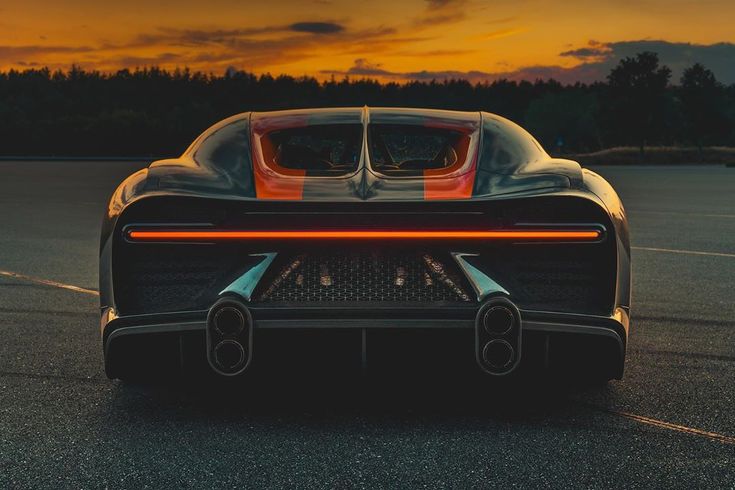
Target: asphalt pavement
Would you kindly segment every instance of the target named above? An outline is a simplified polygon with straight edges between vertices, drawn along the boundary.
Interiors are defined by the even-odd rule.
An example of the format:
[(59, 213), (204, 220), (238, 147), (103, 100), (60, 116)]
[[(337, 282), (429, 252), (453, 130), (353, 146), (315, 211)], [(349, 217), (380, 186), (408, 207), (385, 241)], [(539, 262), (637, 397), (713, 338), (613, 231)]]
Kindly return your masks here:
[(178, 383), (141, 385), (108, 380), (103, 374), (96, 289), (99, 226), (107, 198), (121, 178), (146, 164), (142, 162), (0, 162), (0, 488), (193, 487), (340, 487), (530, 487), (735, 487), (735, 167), (598, 167), (620, 193), (630, 218), (633, 247), (633, 318), (625, 377), (601, 387), (567, 387), (529, 382), (520, 386), (409, 385), (313, 380), (293, 385), (248, 387), (241, 384)]

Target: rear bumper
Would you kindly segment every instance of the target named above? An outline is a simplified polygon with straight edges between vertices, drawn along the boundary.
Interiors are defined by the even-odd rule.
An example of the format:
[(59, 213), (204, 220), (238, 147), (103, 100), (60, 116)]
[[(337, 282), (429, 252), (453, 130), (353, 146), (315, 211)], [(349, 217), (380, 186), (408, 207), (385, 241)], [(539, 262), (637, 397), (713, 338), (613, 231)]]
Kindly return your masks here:
[[(476, 306), (457, 306), (418, 308), (373, 307), (369, 308), (277, 307), (252, 306), (255, 363), (269, 355), (264, 347), (281, 345), (294, 344), (305, 339), (330, 336), (356, 340), (355, 357), (360, 360), (360, 349), (364, 362), (366, 337), (370, 337), (369, 349), (377, 348), (378, 342), (399, 345), (401, 339), (412, 339), (413, 345), (421, 350), (434, 339), (449, 353), (454, 349), (460, 358), (473, 359)], [(524, 362), (549, 368), (549, 364), (585, 364), (601, 356), (597, 349), (603, 349), (612, 378), (622, 378), (630, 315), (619, 307), (611, 317), (522, 310)], [(114, 363), (120, 359), (131, 355), (131, 346), (137, 346), (138, 351), (154, 340), (168, 344), (172, 359), (184, 362), (183, 339), (187, 339), (188, 345), (201, 343), (200, 352), (204, 353), (204, 336), (207, 326), (207, 310), (197, 311), (115, 317), (111, 311), (103, 313), (102, 338), (108, 376), (115, 377)], [(353, 349), (349, 341), (345, 341), (345, 350)], [(155, 350), (148, 349), (152, 355), (157, 355)], [(555, 354), (550, 354), (551, 343)]]

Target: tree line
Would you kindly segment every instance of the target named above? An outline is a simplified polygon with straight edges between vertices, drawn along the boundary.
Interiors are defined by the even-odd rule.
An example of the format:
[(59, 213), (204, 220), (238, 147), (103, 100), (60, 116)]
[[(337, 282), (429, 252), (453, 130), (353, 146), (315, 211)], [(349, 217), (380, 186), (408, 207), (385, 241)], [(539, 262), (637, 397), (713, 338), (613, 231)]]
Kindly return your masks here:
[(672, 80), (670, 68), (661, 65), (656, 53), (646, 52), (621, 60), (602, 83), (563, 85), (553, 79), (531, 82), (502, 80), (473, 84), (465, 80), (395, 83), (383, 83), (368, 79), (334, 79), (322, 82), (309, 77), (259, 75), (232, 70), (220, 76), (181, 69), (170, 71), (154, 67), (105, 73), (73, 67), (67, 71), (51, 71), (47, 68), (0, 72), (0, 155), (117, 156), (178, 155), (209, 125), (238, 112), (310, 107), (355, 106), (405, 106), (493, 112), (517, 122), (533, 133), (552, 154), (591, 152), (617, 146), (637, 146), (642, 153), (647, 146), (735, 146), (735, 84), (727, 86), (717, 81), (712, 71), (697, 63), (686, 69), (680, 80)]

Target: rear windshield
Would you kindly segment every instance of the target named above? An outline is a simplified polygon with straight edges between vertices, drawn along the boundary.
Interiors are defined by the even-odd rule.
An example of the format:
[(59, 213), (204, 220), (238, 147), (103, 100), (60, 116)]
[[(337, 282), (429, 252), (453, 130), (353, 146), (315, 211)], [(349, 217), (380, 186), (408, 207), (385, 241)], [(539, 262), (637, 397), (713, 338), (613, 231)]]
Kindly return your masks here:
[(358, 167), (362, 143), (362, 126), (358, 124), (335, 124), (331, 125), (315, 125), (277, 130), (268, 133), (262, 137), (261, 142), (265, 164), (277, 170), (281, 169), (303, 171), (308, 176), (330, 175), (329, 176), (353, 173)]
[(466, 159), (470, 140), (469, 135), (457, 130), (400, 124), (371, 124), (368, 129), (369, 139), (370, 161), (374, 170), (386, 175), (403, 176), (422, 175), (424, 171), (431, 170), (438, 174), (451, 171), (463, 165)]

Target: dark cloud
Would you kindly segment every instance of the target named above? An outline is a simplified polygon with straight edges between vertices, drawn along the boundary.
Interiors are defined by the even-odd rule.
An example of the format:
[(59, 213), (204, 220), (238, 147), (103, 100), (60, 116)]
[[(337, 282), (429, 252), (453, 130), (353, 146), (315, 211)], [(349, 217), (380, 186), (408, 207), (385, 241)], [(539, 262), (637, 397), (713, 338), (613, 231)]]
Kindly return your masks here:
[(364, 58), (356, 59), (352, 67), (346, 70), (324, 70), (320, 73), (341, 76), (370, 77), (400, 81), (417, 80), (423, 81), (457, 79), (465, 79), (474, 83), (504, 79), (520, 81), (553, 78), (565, 84), (572, 84), (578, 82), (588, 83), (605, 80), (610, 71), (622, 58), (634, 56), (642, 51), (650, 51), (658, 53), (661, 63), (672, 68), (672, 82), (677, 84), (684, 69), (695, 63), (700, 63), (712, 70), (719, 81), (728, 84), (735, 84), (735, 43), (720, 43), (709, 45), (698, 45), (687, 43), (673, 43), (665, 41), (646, 41), (625, 41), (610, 43), (598, 43), (592, 40), (588, 46), (563, 52), (561, 56), (574, 57), (583, 62), (578, 65), (570, 68), (552, 65), (543, 65), (529, 66), (514, 70), (490, 72), (476, 70), (466, 71), (449, 70), (431, 71), (403, 72), (386, 70), (381, 64), (372, 63)]
[(290, 25), (289, 27), (290, 31), (317, 34), (332, 34), (344, 31), (344, 26), (336, 23), (328, 22), (299, 22)]
[(400, 81), (416, 80), (421, 81), (459, 79), (464, 79), (474, 82), (479, 82), (494, 78), (493, 74), (480, 71), (454, 71), (450, 70), (442, 71), (433, 71), (397, 72), (384, 69), (381, 64), (369, 62), (366, 58), (360, 58), (355, 60), (353, 66), (346, 71), (330, 70), (322, 70), (321, 74), (341, 76), (364, 77), (369, 77), (385, 79), (393, 79)]
[(700, 63), (714, 72), (719, 81), (730, 84), (735, 82), (735, 43), (719, 43), (708, 45), (669, 42), (661, 40), (638, 40), (601, 43), (591, 41), (589, 46), (560, 53), (561, 56), (574, 57), (584, 62), (580, 66), (561, 71), (567, 76), (572, 77), (579, 76), (582, 81), (602, 80), (619, 61), (626, 57), (632, 57), (641, 52), (648, 51), (657, 53), (661, 63), (672, 69), (672, 81), (677, 82), (685, 69), (695, 63)]
[(395, 75), (395, 73), (382, 69), (380, 64), (374, 64), (363, 58), (359, 58), (354, 61), (354, 65), (346, 72), (342, 74), (370, 77), (375, 77), (379, 76), (384, 77), (391, 77)]
[[(32, 45), (10, 46), (0, 45), (0, 65), (15, 65), (21, 67), (30, 68), (42, 66), (46, 66), (52, 68), (68, 67), (71, 63), (76, 63), (92, 55), (96, 49), (88, 46), (39, 45)], [(48, 62), (49, 59), (58, 59), (65, 59), (65, 63), (58, 63)], [(73, 57), (71, 62), (68, 58)]]
[(585, 48), (580, 48), (562, 52), (559, 54), (560, 56), (580, 58), (580, 59), (595, 58), (605, 56), (609, 54), (610, 50), (605, 48), (589, 47), (583, 47)]
[(610, 70), (597, 63), (583, 63), (572, 68), (568, 68), (554, 65), (539, 65), (523, 67), (519, 69), (510, 71), (494, 73), (492, 79), (504, 79), (520, 81), (522, 80), (533, 81), (541, 79), (554, 79), (564, 84), (573, 84), (578, 82), (589, 83), (604, 80)]
[(15, 46), (4, 46), (0, 45), (0, 60), (26, 58), (40, 55), (70, 53), (86, 53), (94, 50), (94, 48), (83, 46), (49, 46), (37, 45)]
[[(255, 28), (198, 30), (161, 27), (152, 32), (139, 35), (126, 45), (107, 45), (103, 48), (109, 52), (143, 49), (147, 52), (154, 50), (181, 51), (175, 62), (182, 66), (187, 64), (197, 66), (207, 64), (206, 70), (223, 70), (230, 66), (257, 72), (261, 67), (298, 61), (322, 55), (325, 49), (338, 50), (342, 53), (359, 57), (366, 53), (378, 54), (402, 49), (414, 42), (431, 39), (427, 37), (398, 36), (394, 27), (379, 26), (371, 29), (348, 30), (340, 24), (328, 22), (303, 22), (295, 24), (263, 26)], [(123, 61), (135, 61), (139, 64), (148, 58), (116, 58), (112, 52), (107, 60), (120, 65)]]
[(427, 7), (430, 9), (439, 9), (447, 6), (448, 5), (452, 3), (458, 3), (457, 0), (425, 0), (428, 5)]
[[(611, 53), (611, 49), (607, 43), (602, 43), (595, 40), (589, 40), (586, 47), (576, 48), (561, 52), (559, 55), (565, 57), (572, 57), (587, 61), (591, 58), (598, 58), (607, 56)], [(566, 47), (574, 47), (571, 44)]]
[(193, 47), (211, 44), (219, 44), (223, 45), (232, 44), (239, 40), (249, 40), (263, 34), (282, 34), (287, 35), (291, 33), (314, 34), (334, 34), (341, 33), (346, 29), (342, 25), (330, 22), (299, 22), (288, 25), (270, 25), (250, 28), (228, 29), (184, 29), (165, 27), (159, 27), (155, 32), (139, 34), (132, 42), (123, 47), (138, 47), (163, 45)]
[(418, 15), (413, 21), (413, 25), (420, 28), (455, 23), (466, 19), (467, 0), (426, 0), (427, 4), (425, 10)]
[(301, 22), (295, 24), (262, 26), (251, 28), (223, 29), (182, 29), (163, 27), (138, 35), (126, 43), (101, 43), (96, 47), (52, 46), (0, 46), (0, 64), (17, 65), (16, 60), (21, 60), (25, 63), (35, 62), (52, 67), (64, 67), (74, 63), (86, 68), (113, 70), (128, 66), (158, 65), (163, 66), (190, 66), (208, 71), (219, 71), (231, 66), (250, 71), (260, 72), (265, 68), (278, 64), (282, 65), (324, 55), (325, 51), (337, 52), (360, 58), (366, 53), (377, 55), (407, 48), (412, 43), (431, 38), (412, 36), (398, 36), (394, 27), (378, 26), (368, 29), (348, 30), (343, 25), (332, 22)]
[(194, 29), (182, 29), (163, 27), (158, 28), (156, 32), (140, 34), (130, 43), (123, 47), (130, 47), (153, 46), (164, 44), (175, 46), (199, 46), (209, 44), (223, 44), (235, 38), (254, 36), (261, 34), (273, 32), (282, 32), (288, 30), (288, 26), (265, 26), (257, 28), (200, 30)]

